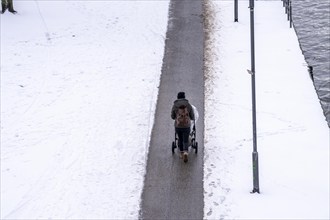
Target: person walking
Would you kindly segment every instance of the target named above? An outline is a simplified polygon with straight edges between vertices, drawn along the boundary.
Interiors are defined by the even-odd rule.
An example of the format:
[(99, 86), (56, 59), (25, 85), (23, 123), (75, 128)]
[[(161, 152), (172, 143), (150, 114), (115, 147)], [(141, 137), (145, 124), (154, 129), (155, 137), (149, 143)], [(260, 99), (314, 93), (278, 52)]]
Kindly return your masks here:
[(3, 14), (8, 8), (8, 11), (14, 14), (18, 12), (14, 10), (13, 4), (13, 0), (1, 0), (2, 9), (1, 13)]
[(195, 120), (195, 117), (193, 109), (191, 105), (185, 96), (185, 92), (179, 92), (177, 95), (177, 100), (174, 101), (171, 112), (171, 117), (174, 121), (175, 131), (178, 136), (178, 146), (180, 150), (180, 157), (184, 159), (182, 160), (186, 163), (188, 160), (189, 134), (190, 136), (191, 128), (191, 120)]

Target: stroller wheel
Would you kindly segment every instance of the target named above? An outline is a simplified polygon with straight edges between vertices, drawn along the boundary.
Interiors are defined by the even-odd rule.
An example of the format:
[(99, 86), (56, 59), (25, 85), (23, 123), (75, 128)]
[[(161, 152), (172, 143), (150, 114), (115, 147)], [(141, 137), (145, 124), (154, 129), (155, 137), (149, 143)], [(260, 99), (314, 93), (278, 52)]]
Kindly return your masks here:
[(172, 144), (172, 152), (174, 155), (176, 146), (175, 144), (175, 141), (173, 141)]
[(195, 154), (199, 153), (198, 152), (198, 142), (195, 142)]

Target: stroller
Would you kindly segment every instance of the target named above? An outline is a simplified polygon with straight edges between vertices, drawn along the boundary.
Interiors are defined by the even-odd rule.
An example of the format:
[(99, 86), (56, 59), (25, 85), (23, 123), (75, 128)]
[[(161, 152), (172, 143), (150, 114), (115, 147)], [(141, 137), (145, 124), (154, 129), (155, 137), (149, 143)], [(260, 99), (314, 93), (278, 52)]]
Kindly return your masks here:
[[(193, 121), (192, 131), (190, 132), (189, 137), (189, 147), (192, 147), (195, 151), (196, 155), (198, 152), (198, 142), (196, 140), (196, 130), (195, 121)], [(173, 155), (175, 153), (175, 149), (178, 148), (178, 136), (176, 132), (175, 133), (175, 138), (173, 142), (172, 143), (172, 151)]]
[[(193, 109), (195, 117), (196, 120), (193, 120), (191, 124), (192, 126), (190, 127), (192, 127), (191, 131), (189, 135), (189, 147), (192, 147), (195, 151), (196, 155), (198, 152), (198, 142), (196, 140), (196, 126), (195, 126), (199, 116), (197, 109), (194, 105), (191, 105)], [(178, 148), (178, 136), (176, 132), (175, 133), (175, 138), (173, 142), (172, 143), (172, 151), (173, 155), (175, 153), (175, 149)]]

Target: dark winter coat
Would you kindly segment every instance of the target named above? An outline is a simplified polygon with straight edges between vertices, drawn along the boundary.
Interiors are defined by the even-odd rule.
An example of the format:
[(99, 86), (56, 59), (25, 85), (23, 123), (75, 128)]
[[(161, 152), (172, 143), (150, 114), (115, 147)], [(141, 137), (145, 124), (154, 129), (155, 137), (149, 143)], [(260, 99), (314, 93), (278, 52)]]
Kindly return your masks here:
[[(171, 113), (171, 117), (174, 121), (176, 118), (176, 114), (180, 106), (185, 105), (183, 106), (187, 106), (187, 109), (189, 113), (189, 116), (191, 120), (195, 120), (195, 117), (194, 112), (192, 107), (187, 99), (178, 99), (175, 101), (174, 102)], [(191, 123), (189, 123), (188, 127), (192, 126), (191, 125)], [(176, 123), (175, 122), (175, 127), (177, 127)]]

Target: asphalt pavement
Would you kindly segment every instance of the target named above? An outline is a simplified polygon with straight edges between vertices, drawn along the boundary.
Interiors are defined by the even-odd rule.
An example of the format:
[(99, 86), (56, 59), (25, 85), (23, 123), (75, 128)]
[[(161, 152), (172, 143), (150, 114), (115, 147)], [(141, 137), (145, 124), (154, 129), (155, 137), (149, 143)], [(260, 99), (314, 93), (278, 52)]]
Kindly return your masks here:
[[(162, 71), (154, 125), (150, 144), (145, 181), (142, 197), (140, 216), (141, 219), (203, 219), (203, 208), (204, 204), (203, 191), (203, 169), (204, 117), (204, 86), (203, 63), (203, 52), (204, 40), (202, 10), (202, 0), (171, 0), (169, 17)], [(199, 118), (196, 125), (198, 148), (198, 155), (192, 149), (189, 154), (188, 163), (184, 163), (179, 157), (178, 151), (172, 156), (171, 145), (174, 138), (174, 123), (170, 116), (172, 105), (179, 91), (184, 91), (188, 100), (196, 107), (199, 113)]]

